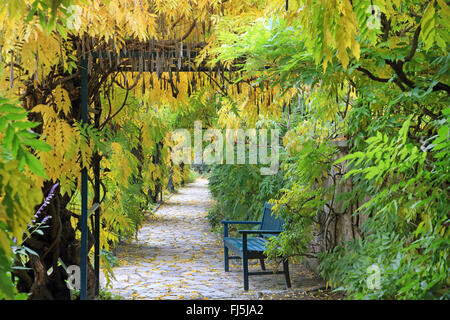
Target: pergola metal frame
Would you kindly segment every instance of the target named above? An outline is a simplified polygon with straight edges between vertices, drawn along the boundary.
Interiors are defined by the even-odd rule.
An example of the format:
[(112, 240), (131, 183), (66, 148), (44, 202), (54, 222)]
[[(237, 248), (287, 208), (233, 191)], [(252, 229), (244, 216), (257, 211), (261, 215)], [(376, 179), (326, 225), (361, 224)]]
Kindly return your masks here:
[[(86, 167), (81, 170), (81, 236), (80, 281), (80, 300), (87, 300), (87, 283), (88, 246), (88, 172)], [(180, 59), (185, 59), (183, 64), (174, 67), (173, 65), (169, 66), (172, 72), (214, 72), (214, 70), (204, 66), (196, 67), (189, 61), (186, 67), (186, 59), (196, 58), (197, 52), (195, 51), (190, 52), (184, 50), (147, 51), (137, 50), (129, 51), (121, 50), (119, 54), (119, 59), (125, 58), (150, 59), (160, 58), (161, 54), (166, 58), (172, 58), (176, 63)], [(89, 125), (88, 108), (89, 104), (88, 73), (88, 54), (84, 53), (81, 58), (79, 66), (80, 70), (81, 84), (80, 95), (81, 123), (85, 125)], [(95, 294), (97, 297), (99, 292), (100, 266), (100, 206), (95, 210), (94, 217), (94, 270), (96, 278)], [(95, 62), (98, 58), (105, 59), (117, 59), (117, 54), (113, 52), (98, 51), (94, 51), (89, 53)], [(94, 163), (94, 187), (95, 193), (99, 198), (100, 192), (100, 165)], [(151, 72), (156, 73), (156, 70), (129, 70), (125, 67), (124, 71), (135, 72)], [(238, 71), (232, 67), (225, 71)], [(167, 73), (167, 70), (162, 71)]]

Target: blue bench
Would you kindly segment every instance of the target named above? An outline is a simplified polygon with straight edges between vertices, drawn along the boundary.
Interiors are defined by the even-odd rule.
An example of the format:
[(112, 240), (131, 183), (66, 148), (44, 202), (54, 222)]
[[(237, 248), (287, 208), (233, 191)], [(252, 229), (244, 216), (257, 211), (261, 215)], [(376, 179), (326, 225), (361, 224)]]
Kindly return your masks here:
[[(283, 271), (274, 272), (270, 271), (266, 271), (264, 261), (266, 257), (264, 252), (269, 242), (268, 238), (280, 234), (283, 230), (283, 220), (272, 215), (272, 205), (266, 202), (263, 211), (261, 221), (235, 221), (225, 220), (221, 221), (224, 227), (224, 235), (223, 239), (224, 249), (224, 266), (225, 272), (229, 272), (229, 259), (242, 259), (244, 290), (248, 290), (249, 286), (248, 275), (277, 274), (283, 273), (285, 277), (286, 285), (289, 289), (291, 286), (288, 259), (283, 259)], [(260, 225), (259, 230), (240, 230), (241, 237), (229, 237), (228, 233), (230, 224), (256, 225)], [(249, 272), (248, 267), (248, 259), (259, 259), (262, 272)], [(233, 251), (238, 256), (229, 256), (229, 250)], [(249, 237), (249, 235), (256, 235), (256, 237)]]

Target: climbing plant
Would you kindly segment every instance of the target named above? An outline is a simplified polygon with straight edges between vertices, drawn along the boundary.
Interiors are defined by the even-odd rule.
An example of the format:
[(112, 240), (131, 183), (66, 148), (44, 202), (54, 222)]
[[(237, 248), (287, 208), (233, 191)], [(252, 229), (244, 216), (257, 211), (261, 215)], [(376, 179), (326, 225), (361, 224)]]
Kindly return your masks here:
[[(0, 14), (0, 297), (13, 298), (17, 292), (27, 293), (29, 299), (69, 299), (66, 267), (80, 262), (80, 211), (81, 171), (86, 169), (89, 177), (89, 249), (93, 254), (95, 225), (100, 221), (102, 260), (112, 276), (106, 257), (119, 240), (134, 237), (144, 218), (163, 193), (170, 176), (177, 186), (188, 179), (189, 167), (172, 162), (170, 132), (175, 129), (193, 130), (193, 121), (201, 120), (206, 128), (278, 128), (283, 132), (280, 172), (263, 178), (255, 165), (215, 166), (209, 183), (223, 214), (252, 218), (269, 198), (287, 223), (287, 228), (266, 252), (273, 258), (281, 254), (319, 259), (321, 273), (329, 284), (359, 298), (448, 298), (448, 184), (449, 96), (448, 49), (450, 8), (444, 0), (335, 0), (215, 1), (53, 0), (6, 0)], [(88, 123), (81, 119), (81, 72), (88, 73)], [(371, 290), (365, 281), (368, 267), (375, 265), (381, 270), (381, 288)], [(348, 216), (350, 237), (339, 237), (337, 225)], [(89, 298), (95, 294), (95, 272), (89, 263)], [(320, 240), (319, 251), (310, 248), (315, 240)]]
[[(244, 80), (257, 86), (277, 87), (294, 115), (300, 119), (285, 136), (284, 143), (289, 156), (282, 165), (287, 182), (275, 200), (280, 214), (289, 221), (287, 229), (267, 251), (273, 258), (281, 254), (295, 256), (320, 257), (320, 271), (329, 283), (357, 298), (445, 298), (448, 294), (448, 181), (448, 169), (448, 157), (445, 150), (448, 140), (448, 128), (446, 124), (448, 97), (448, 28), (449, 6), (443, 1), (289, 1), (288, 12), (281, 4), (269, 6), (261, 18), (234, 25), (225, 20), (217, 34), (216, 58), (223, 63), (241, 62), (244, 72), (236, 81)], [(338, 239), (329, 227), (347, 214), (351, 217), (351, 231), (355, 239)], [(374, 289), (367, 285), (368, 267), (375, 265), (381, 272), (381, 287)], [(310, 246), (313, 239), (322, 239), (319, 255)]]

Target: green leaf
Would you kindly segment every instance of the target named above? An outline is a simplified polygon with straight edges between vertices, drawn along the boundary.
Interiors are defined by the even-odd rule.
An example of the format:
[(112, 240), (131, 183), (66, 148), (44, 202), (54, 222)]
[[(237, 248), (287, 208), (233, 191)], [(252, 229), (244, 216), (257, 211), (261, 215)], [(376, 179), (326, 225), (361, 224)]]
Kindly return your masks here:
[(0, 112), (6, 113), (23, 112), (24, 110), (23, 108), (16, 106), (12, 104), (6, 103), (8, 104), (4, 104), (0, 105)]
[(20, 122), (16, 122), (14, 125), (16, 127), (22, 129), (31, 129), (36, 127), (41, 124), (40, 122), (24, 121)]
[(31, 254), (39, 257), (39, 254), (35, 251), (26, 246), (24, 246), (24, 249)]
[(449, 133), (449, 126), (447, 125), (448, 126), (444, 126), (440, 128), (439, 127), (438, 134), (441, 137), (448, 137)]
[(421, 34), (422, 42), (423, 40), (425, 46), (424, 47), (427, 52), (430, 49), (433, 44), (435, 40), (435, 16), (434, 1), (431, 1), (426, 8), (422, 18), (421, 24), (422, 32), (421, 30)]
[(366, 173), (365, 178), (369, 180), (373, 178), (380, 173), (380, 170), (376, 167), (371, 167), (366, 170), (367, 174)]
[(10, 125), (9, 124), (5, 132), (5, 135), (2, 142), (8, 148), (10, 148), (14, 137), (15, 136), (15, 132), (14, 128)]
[(31, 171), (37, 175), (42, 177), (48, 179), (47, 174), (46, 176), (45, 170), (41, 162), (34, 156), (32, 154), (27, 152), (26, 154), (25, 152), (26, 162), (26, 163)]
[(35, 139), (24, 139), (23, 142), (25, 144), (35, 149), (35, 150), (44, 151), (48, 151), (52, 150), (52, 147), (45, 142), (41, 140)]

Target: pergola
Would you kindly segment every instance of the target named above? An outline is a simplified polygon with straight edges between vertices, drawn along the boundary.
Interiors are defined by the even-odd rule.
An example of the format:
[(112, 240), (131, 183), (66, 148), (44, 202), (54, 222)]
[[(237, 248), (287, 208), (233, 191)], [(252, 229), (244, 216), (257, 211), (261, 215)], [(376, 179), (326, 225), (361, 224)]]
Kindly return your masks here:
[[(234, 67), (226, 69), (219, 65), (209, 69), (205, 64), (196, 67), (193, 60), (206, 43), (163, 43), (159, 48), (153, 39), (147, 43), (131, 43), (126, 46), (131, 50), (123, 49), (117, 52), (113, 50), (85, 50), (83, 45), (79, 66), (81, 81), (80, 100), (81, 120), (82, 124), (89, 124), (88, 110), (89, 102), (89, 77), (90, 69), (97, 65), (111, 64), (116, 63), (118, 68), (123, 71), (140, 73), (147, 72), (159, 74), (166, 71), (170, 74), (180, 72), (201, 72), (206, 73), (211, 72), (221, 73), (239, 70)], [(87, 168), (83, 168), (81, 172), (81, 244), (80, 279), (80, 300), (87, 300), (88, 278), (87, 270), (89, 249), (88, 244), (88, 173)], [(96, 278), (95, 294), (98, 295), (100, 274), (100, 206), (96, 207), (94, 215), (94, 270)], [(93, 160), (94, 182), (94, 203), (100, 203), (100, 157)], [(216, 86), (220, 85), (210, 74), (209, 76)], [(225, 77), (220, 77), (223, 84)], [(164, 49), (168, 46), (172, 46), (168, 50)]]

